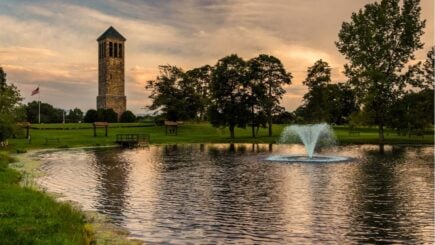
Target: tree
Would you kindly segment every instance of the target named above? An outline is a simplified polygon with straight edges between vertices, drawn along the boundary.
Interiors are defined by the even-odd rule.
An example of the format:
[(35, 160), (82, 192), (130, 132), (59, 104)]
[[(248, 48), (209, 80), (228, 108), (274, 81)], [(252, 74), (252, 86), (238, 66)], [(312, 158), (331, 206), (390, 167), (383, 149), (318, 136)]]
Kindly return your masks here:
[(302, 83), (308, 87), (308, 91), (303, 98), (303, 104), (297, 112), (297, 116), (301, 117), (306, 122), (313, 123), (324, 122), (336, 124), (343, 124), (348, 122), (348, 117), (354, 112), (358, 110), (354, 92), (349, 86), (343, 83), (339, 83), (331, 84), (331, 69), (328, 63), (320, 59), (314, 63), (314, 65), (308, 68), (306, 78)]
[(289, 124), (295, 121), (295, 114), (287, 111), (284, 111), (276, 115), (274, 115), (274, 123), (281, 124)]
[[(41, 123), (61, 123), (63, 120), (64, 109), (55, 108), (53, 105), (46, 103), (42, 103), (41, 101), (40, 106)], [(27, 103), (26, 110), (27, 120), (32, 123), (38, 123), (39, 103), (40, 102), (34, 101)]]
[(113, 109), (109, 108), (110, 109), (97, 109), (97, 113), (96, 111), (97, 117), (97, 121), (104, 122), (109, 122), (114, 123), (118, 122), (118, 115)]
[(344, 22), (338, 35), (339, 39), (336, 43), (337, 48), (349, 62), (345, 67), (345, 74), (349, 79), (349, 83), (356, 92), (359, 101), (365, 111), (372, 111), (374, 116), (373, 120), (379, 129), (379, 139), (380, 151), (383, 152), (384, 136), (384, 127), (386, 123), (388, 112), (396, 100), (410, 87), (422, 85), (420, 80), (413, 78), (415, 67), (410, 66), (407, 71), (403, 68), (409, 61), (414, 59), (414, 52), (424, 46), (420, 40), (426, 21), (420, 21), (420, 11), (419, 0), (402, 0), (404, 5), (400, 6), (400, 0), (383, 0), (379, 3), (367, 4), (364, 9), (352, 14), (350, 22)]
[(151, 90), (151, 95), (148, 97), (152, 99), (152, 104), (148, 108), (152, 110), (162, 110), (167, 120), (175, 121), (195, 118), (200, 108), (200, 98), (195, 91), (193, 80), (187, 78), (182, 69), (175, 66), (166, 65), (164, 66), (160, 66), (160, 75), (154, 80), (147, 81), (146, 88)]
[(428, 53), (427, 54), (427, 58), (424, 64), (423, 68), (424, 74), (426, 81), (427, 84), (430, 84), (432, 89), (435, 85), (435, 74), (434, 70), (435, 66), (435, 46), (432, 46)]
[(325, 110), (327, 113), (327, 122), (331, 124), (335, 124), (340, 125), (348, 123), (351, 115), (360, 111), (357, 104), (355, 92), (351, 89), (349, 85), (345, 83), (337, 83), (335, 84), (328, 84), (325, 89), (325, 99), (326, 97), (325, 106)]
[(210, 104), (210, 90), (211, 74), (213, 69), (210, 65), (206, 65), (201, 67), (190, 70), (186, 72), (186, 79), (188, 79), (192, 85), (199, 100), (198, 106), (199, 120), (204, 120), (207, 111)]
[(15, 124), (18, 120), (22, 119), (21, 113), (19, 113), (21, 98), (19, 91), (13, 84), (7, 85), (6, 74), (0, 66), (0, 143), (11, 137), (16, 129)]
[(433, 125), (434, 113), (434, 89), (425, 89), (418, 92), (411, 92), (407, 94), (394, 103), (389, 113), (391, 114), (387, 125), (396, 130), (400, 133), (409, 134), (414, 130), (419, 130), (421, 131), (430, 126)]
[(76, 123), (82, 121), (83, 119), (83, 113), (79, 108), (75, 108), (71, 110), (70, 109), (67, 116), (67, 120), (68, 122), (72, 122)]
[(327, 87), (331, 81), (331, 69), (328, 63), (321, 60), (316, 61), (313, 66), (309, 67), (307, 71), (307, 77), (302, 83), (307, 86), (309, 91), (304, 95), (303, 99), (304, 103), (303, 103), (305, 115), (303, 115), (304, 119), (309, 122), (313, 123), (322, 122), (329, 122), (329, 115), (326, 107), (329, 102), (327, 96)]
[(130, 111), (128, 110), (126, 111), (122, 114), (120, 118), (120, 122), (127, 123), (131, 123), (136, 121), (136, 116)]
[(84, 117), (84, 122), (87, 123), (92, 123), (96, 122), (98, 117), (97, 112), (96, 110), (92, 109), (91, 109), (87, 111)]
[[(262, 54), (257, 57), (250, 60), (249, 63), (249, 72), (250, 86), (257, 91), (252, 94), (258, 97), (258, 103), (261, 109), (265, 114), (267, 118), (268, 128), (268, 135), (272, 137), (272, 131), (273, 115), (283, 111), (283, 107), (280, 106), (280, 101), (286, 91), (282, 86), (291, 84), (292, 74), (286, 71), (280, 60), (273, 56)], [(251, 102), (251, 106), (257, 103), (255, 100)]]
[(231, 139), (235, 136), (234, 131), (235, 127), (246, 127), (249, 115), (249, 109), (247, 103), (247, 99), (248, 89), (247, 85), (248, 81), (246, 72), (247, 72), (245, 61), (241, 58), (234, 54), (233, 55), (227, 56), (219, 60), (214, 69), (212, 75), (211, 86), (212, 104), (209, 109), (210, 121), (214, 127), (229, 127), (230, 135)]

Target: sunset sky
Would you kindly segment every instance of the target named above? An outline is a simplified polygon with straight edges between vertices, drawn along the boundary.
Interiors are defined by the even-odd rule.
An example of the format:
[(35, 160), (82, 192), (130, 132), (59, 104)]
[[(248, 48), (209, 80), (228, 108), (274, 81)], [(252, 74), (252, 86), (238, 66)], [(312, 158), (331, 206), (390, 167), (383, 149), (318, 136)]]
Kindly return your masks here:
[[(286, 88), (287, 92), (282, 103), (288, 110), (293, 110), (300, 105), (301, 99), (306, 90), (302, 83), (306, 75), (306, 69), (320, 58), (328, 62), (333, 69), (333, 81), (345, 81), (342, 71), (345, 60), (337, 50), (334, 43), (343, 21), (349, 21), (351, 14), (372, 1), (364, 0), (276, 0), (272, 1), (254, 0), (225, 0), (221, 1), (205, 0), (169, 0), (165, 1), (153, 0), (128, 0), (124, 1), (108, 0), (67, 0), (59, 1), (37, 0), (0, 0), (0, 65), (6, 71), (8, 80), (17, 85), (25, 99), (26, 103), (38, 98), (29, 94), (40, 84), (41, 100), (63, 109), (79, 108), (85, 110), (96, 107), (98, 77), (97, 70), (97, 37), (112, 24), (126, 39), (126, 86), (127, 108), (136, 113), (145, 113), (144, 106), (150, 103), (148, 97), (149, 93), (144, 87), (146, 80), (153, 79), (157, 74), (159, 65), (166, 64), (179, 66), (186, 70), (207, 64), (214, 65), (218, 59), (230, 54), (235, 53), (247, 60), (262, 53), (274, 55), (283, 62), (287, 70), (294, 75), (293, 84)], [(417, 59), (424, 60), (427, 52), (434, 42), (434, 0), (421, 0), (422, 10), (422, 18), (427, 20), (423, 41), (425, 48), (417, 53)]]

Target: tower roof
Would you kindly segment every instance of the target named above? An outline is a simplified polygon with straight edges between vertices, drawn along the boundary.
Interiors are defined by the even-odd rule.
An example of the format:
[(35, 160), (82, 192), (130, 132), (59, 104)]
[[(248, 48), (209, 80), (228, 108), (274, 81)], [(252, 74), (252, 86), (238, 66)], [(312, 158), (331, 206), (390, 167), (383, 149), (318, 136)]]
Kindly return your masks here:
[(99, 41), (109, 38), (116, 39), (124, 41), (126, 41), (126, 40), (116, 29), (111, 26), (96, 40)]

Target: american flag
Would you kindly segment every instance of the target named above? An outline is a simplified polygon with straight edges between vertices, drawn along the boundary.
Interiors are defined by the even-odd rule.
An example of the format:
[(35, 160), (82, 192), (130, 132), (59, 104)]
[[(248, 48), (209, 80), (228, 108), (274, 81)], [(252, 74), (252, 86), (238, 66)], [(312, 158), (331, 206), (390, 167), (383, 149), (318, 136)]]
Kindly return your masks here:
[(37, 88), (32, 91), (31, 96), (36, 95), (34, 94), (39, 94), (39, 85)]

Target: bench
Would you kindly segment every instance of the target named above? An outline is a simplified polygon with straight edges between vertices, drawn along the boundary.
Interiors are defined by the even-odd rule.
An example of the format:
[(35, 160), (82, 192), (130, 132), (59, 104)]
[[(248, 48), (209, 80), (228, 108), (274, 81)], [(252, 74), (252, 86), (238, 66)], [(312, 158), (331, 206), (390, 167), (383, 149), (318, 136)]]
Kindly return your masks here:
[(181, 121), (170, 121), (166, 120), (165, 122), (164, 120), (165, 130), (165, 135), (177, 135), (178, 133), (178, 125), (182, 125), (184, 123)]
[(105, 137), (109, 136), (108, 135), (108, 131), (109, 123), (107, 122), (94, 122), (93, 125), (94, 137), (97, 137), (97, 128), (104, 128), (105, 130)]

